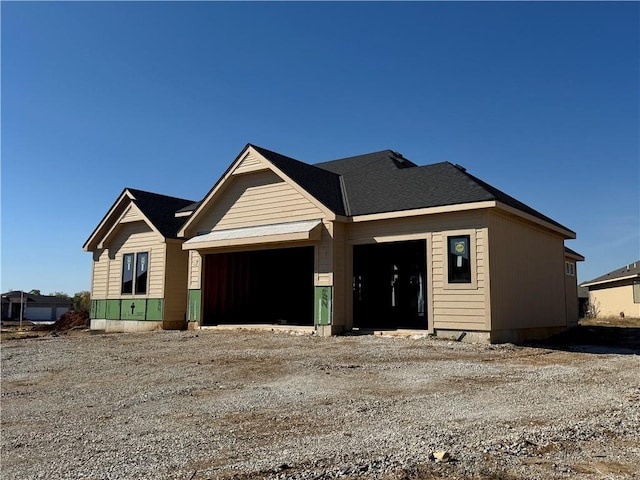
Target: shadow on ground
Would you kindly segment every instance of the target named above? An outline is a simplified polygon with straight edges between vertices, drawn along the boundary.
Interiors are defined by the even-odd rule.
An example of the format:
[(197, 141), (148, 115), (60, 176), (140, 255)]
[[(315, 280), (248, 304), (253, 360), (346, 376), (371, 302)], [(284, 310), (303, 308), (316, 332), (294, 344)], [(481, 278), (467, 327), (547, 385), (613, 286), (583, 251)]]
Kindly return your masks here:
[(530, 344), (530, 346), (538, 346), (551, 349), (598, 354), (619, 354), (640, 355), (640, 327), (635, 327), (608, 325), (580, 325), (572, 329), (544, 340)]

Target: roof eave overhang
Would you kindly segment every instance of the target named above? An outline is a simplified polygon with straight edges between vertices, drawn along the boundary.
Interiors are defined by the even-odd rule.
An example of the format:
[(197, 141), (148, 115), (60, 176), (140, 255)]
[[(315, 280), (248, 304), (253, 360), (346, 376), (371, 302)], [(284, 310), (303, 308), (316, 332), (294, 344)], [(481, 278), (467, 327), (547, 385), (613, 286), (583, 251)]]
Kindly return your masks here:
[(128, 212), (130, 208), (135, 208), (141, 217), (141, 220), (135, 220), (135, 222), (143, 222), (148, 225), (151, 230), (152, 230), (164, 240), (167, 240), (162, 234), (144, 214), (141, 209), (132, 202), (129, 208), (126, 208), (102, 238), (97, 245), (97, 249), (103, 249), (108, 242), (119, 230), (124, 224), (131, 223), (135, 223), (130, 221), (125, 222), (123, 219)]
[(186, 237), (189, 229), (212, 198), (219, 192), (226, 180), (231, 176), (233, 171), (239, 163), (246, 155), (251, 145), (247, 144), (213, 186), (200, 202), (196, 209), (191, 214), (188, 220), (183, 225), (177, 233), (177, 237)]
[(580, 285), (580, 286), (585, 287), (587, 287), (599, 285), (610, 283), (637, 278), (640, 278), (640, 273), (635, 273), (637, 274), (634, 274), (622, 277), (618, 277), (599, 281), (596, 281), (586, 282)]
[(576, 233), (566, 228), (551, 223), (532, 215), (498, 201), (496, 201), (496, 207), (501, 210), (524, 219), (530, 222), (563, 235), (565, 239), (576, 239)]
[(396, 211), (361, 215), (357, 215), (350, 217), (353, 223), (409, 217), (427, 215), (465, 211), (492, 208), (496, 207), (496, 201), (488, 201), (467, 203), (439, 206), (400, 211)]
[[(84, 251), (92, 251), (97, 248), (101, 238), (103, 238), (105, 229), (110, 220), (112, 221), (114, 217), (120, 208), (126, 209), (126, 207), (121, 204), (128, 197), (130, 201), (135, 197), (125, 188), (94, 230), (82, 247)], [(121, 211), (117, 218), (120, 218), (122, 212)], [(103, 235), (99, 235), (102, 231)]]
[(565, 257), (568, 258), (578, 261), (584, 261), (585, 259), (585, 257), (579, 254), (576, 254), (568, 252), (565, 251)]

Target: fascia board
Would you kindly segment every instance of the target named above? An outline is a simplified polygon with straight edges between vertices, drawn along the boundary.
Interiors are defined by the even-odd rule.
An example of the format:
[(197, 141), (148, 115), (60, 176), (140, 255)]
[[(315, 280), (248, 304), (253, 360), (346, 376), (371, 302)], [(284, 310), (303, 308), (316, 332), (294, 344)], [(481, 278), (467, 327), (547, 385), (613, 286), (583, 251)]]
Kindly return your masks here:
[(131, 223), (129, 222), (122, 222), (122, 220), (132, 207), (136, 209), (136, 210), (141, 216), (144, 222), (156, 233), (164, 240), (165, 238), (161, 233), (144, 214), (138, 206), (132, 201), (128, 208), (125, 209), (116, 222), (114, 222), (112, 226), (104, 236), (97, 246), (102, 249), (108, 241), (117, 231), (124, 223)]
[(187, 237), (186, 233), (191, 226), (196, 220), (204, 209), (208, 206), (211, 201), (223, 187), (229, 177), (232, 176), (233, 172), (238, 166), (242, 160), (246, 155), (251, 147), (248, 143), (223, 174), (216, 182), (197, 207), (193, 212), (190, 217), (180, 229), (177, 234), (178, 237)]
[(496, 203), (496, 207), (501, 210), (516, 216), (520, 217), (545, 228), (559, 233), (565, 237), (565, 239), (576, 239), (576, 233), (570, 230), (552, 224), (520, 210), (497, 201)]
[(620, 281), (637, 278), (640, 278), (640, 274), (632, 274), (634, 275), (630, 275), (622, 277), (618, 277), (599, 281), (593, 282), (582, 283), (580, 286), (586, 287), (593, 286)]
[[(322, 211), (325, 219), (330, 220), (335, 220), (336, 216), (335, 214), (300, 186), (250, 145), (247, 145), (236, 158), (208, 193), (198, 207), (181, 228), (178, 233), (178, 237), (186, 237), (188, 230), (197, 219), (203, 211), (220, 192), (224, 191), (225, 185), (239, 165), (249, 152), (259, 157), (268, 167), (274, 173)], [(254, 172), (247, 172), (242, 175), (249, 175)]]
[[(127, 208), (121, 204), (127, 197), (130, 202), (133, 198), (133, 195), (125, 188), (110, 208), (96, 227), (83, 246), (83, 251), (90, 251), (92, 245), (97, 243), (99, 232), (104, 230), (109, 223), (113, 221), (113, 216), (115, 215), (119, 208)], [(120, 218), (121, 214), (117, 217)]]
[(492, 208), (496, 206), (496, 201), (492, 201), (477, 202), (431, 207), (416, 209), (372, 214), (358, 215), (351, 217), (351, 221), (354, 223), (369, 221), (391, 219), (416, 216), (431, 215), (436, 214)]

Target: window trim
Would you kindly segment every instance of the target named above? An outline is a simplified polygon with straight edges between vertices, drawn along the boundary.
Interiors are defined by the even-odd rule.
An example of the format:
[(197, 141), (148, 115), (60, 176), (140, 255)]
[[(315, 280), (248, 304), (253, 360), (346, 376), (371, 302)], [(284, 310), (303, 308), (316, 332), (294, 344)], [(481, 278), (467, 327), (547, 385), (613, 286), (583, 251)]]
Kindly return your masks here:
[(575, 263), (574, 263), (570, 261), (565, 261), (565, 274), (568, 276), (575, 276)]
[[(125, 253), (122, 257), (122, 264), (120, 280), (121, 284), (121, 295), (133, 295), (134, 290), (135, 276), (135, 253)], [(131, 273), (131, 279), (125, 281), (125, 271), (126, 261), (127, 257), (131, 257), (131, 262), (132, 266)], [(125, 291), (125, 283), (130, 282), (130, 291)]]
[[(443, 258), (442, 266), (443, 284), (443, 289), (448, 290), (478, 290), (478, 275), (477, 270), (478, 260), (478, 253), (476, 229), (465, 229), (463, 230), (448, 230), (442, 232)], [(461, 236), (469, 236), (470, 265), (471, 281), (467, 283), (449, 282), (449, 239), (453, 237), (458, 237)]]
[[(121, 285), (120, 291), (121, 295), (125, 295), (129, 297), (133, 297), (137, 296), (142, 297), (147, 297), (149, 294), (149, 279), (150, 257), (150, 250), (135, 252), (127, 252), (122, 254), (122, 261), (120, 281)], [(146, 255), (146, 268), (145, 287), (144, 292), (138, 292), (138, 270), (139, 260), (141, 255)], [(132, 273), (131, 288), (131, 292), (125, 292), (124, 286), (125, 260), (129, 256), (131, 256), (133, 269)]]
[[(149, 277), (148, 273), (149, 269), (149, 254), (148, 250), (143, 252), (137, 252), (135, 256), (135, 265), (134, 286), (133, 290), (136, 295), (147, 295), (148, 291)], [(138, 272), (140, 264), (140, 258), (143, 254), (145, 257), (146, 269), (143, 274), (144, 276), (144, 291), (139, 291), (139, 280), (141, 276)]]

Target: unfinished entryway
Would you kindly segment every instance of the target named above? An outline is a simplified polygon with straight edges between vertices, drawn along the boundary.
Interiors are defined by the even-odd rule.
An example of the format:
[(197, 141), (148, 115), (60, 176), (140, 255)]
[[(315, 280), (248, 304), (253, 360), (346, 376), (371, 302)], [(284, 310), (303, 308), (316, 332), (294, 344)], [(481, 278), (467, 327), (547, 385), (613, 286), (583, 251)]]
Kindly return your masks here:
[(313, 299), (314, 247), (304, 247), (209, 254), (205, 255), (203, 314), (203, 325), (234, 324), (280, 324), (313, 326)]
[(360, 328), (407, 329), (427, 329), (426, 302), (426, 240), (359, 245), (353, 246), (353, 309), (354, 327)]

